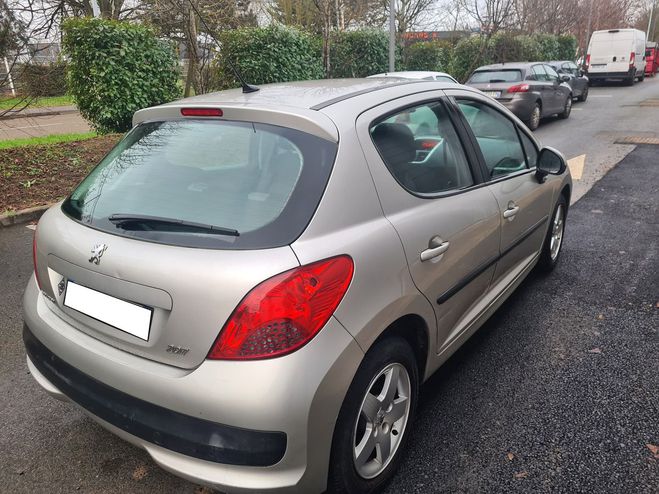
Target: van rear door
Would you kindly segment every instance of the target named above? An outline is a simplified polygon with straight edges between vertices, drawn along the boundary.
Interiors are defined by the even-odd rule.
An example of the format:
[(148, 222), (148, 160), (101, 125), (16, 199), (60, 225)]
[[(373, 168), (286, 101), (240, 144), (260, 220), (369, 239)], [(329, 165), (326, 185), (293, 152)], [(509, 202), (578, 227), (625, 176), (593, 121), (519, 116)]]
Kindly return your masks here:
[(635, 49), (634, 33), (630, 30), (610, 30), (608, 31), (600, 31), (593, 33), (589, 47), (590, 61), (589, 73), (626, 73), (629, 71), (631, 54)]

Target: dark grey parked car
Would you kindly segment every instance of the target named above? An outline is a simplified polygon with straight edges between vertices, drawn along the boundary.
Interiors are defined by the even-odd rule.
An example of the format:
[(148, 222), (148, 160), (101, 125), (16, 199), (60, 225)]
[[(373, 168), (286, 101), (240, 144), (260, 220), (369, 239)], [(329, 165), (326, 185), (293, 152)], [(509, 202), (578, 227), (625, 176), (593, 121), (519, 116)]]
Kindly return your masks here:
[(573, 97), (582, 102), (586, 101), (588, 96), (589, 80), (584, 71), (579, 68), (575, 62), (571, 61), (552, 61), (547, 63), (557, 71), (559, 75), (566, 75), (570, 76), (570, 80), (566, 83), (571, 87), (572, 91)]
[(570, 76), (566, 75), (560, 76), (553, 68), (545, 63), (507, 63), (483, 66), (475, 70), (471, 75), (466, 85), (479, 89), (489, 96), (494, 98), (509, 109), (519, 118), (526, 123), (531, 130), (535, 130), (539, 125), (541, 118), (557, 115), (561, 118), (568, 118), (571, 112), (573, 92), (567, 82)]

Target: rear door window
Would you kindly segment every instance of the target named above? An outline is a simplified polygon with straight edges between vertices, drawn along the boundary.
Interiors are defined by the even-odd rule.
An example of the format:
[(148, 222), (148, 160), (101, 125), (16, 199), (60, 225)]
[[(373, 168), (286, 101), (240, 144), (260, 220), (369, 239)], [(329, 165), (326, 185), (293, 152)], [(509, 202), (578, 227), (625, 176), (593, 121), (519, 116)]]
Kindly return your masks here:
[[(198, 247), (235, 248), (261, 248), (285, 245), (293, 241), (304, 229), (317, 205), (328, 178), (336, 151), (336, 144), (293, 129), (258, 123), (187, 119), (144, 123), (133, 129), (96, 167), (63, 204), (63, 211), (78, 221), (109, 232), (157, 242)], [(234, 232), (223, 236), (222, 231)]]
[(468, 187), (474, 184), (469, 165), (460, 140), (441, 102), (432, 102), (403, 109), (373, 124), (370, 129), (371, 138), (382, 159), (393, 176), (405, 189), (415, 194), (434, 194)]
[(548, 81), (547, 73), (542, 65), (534, 65), (531, 70), (533, 77), (534, 80), (544, 82)]

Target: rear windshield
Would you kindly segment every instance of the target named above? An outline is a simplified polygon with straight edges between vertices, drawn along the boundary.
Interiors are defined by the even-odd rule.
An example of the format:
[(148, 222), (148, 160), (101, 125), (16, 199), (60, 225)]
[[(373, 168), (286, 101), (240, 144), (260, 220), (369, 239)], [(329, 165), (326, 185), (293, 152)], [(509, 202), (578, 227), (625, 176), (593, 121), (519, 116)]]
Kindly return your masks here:
[(184, 246), (225, 249), (250, 249), (288, 245), (300, 235), (310, 220), (325, 188), (336, 153), (336, 144), (297, 130), (259, 123), (206, 120), (175, 120), (140, 124), (134, 128), (81, 183), (63, 204), (64, 212), (80, 222), (111, 233), (157, 242)]
[(487, 70), (483, 71), (478, 71), (473, 73), (468, 82), (469, 83), (496, 83), (515, 82), (522, 81), (522, 74), (520, 70)]

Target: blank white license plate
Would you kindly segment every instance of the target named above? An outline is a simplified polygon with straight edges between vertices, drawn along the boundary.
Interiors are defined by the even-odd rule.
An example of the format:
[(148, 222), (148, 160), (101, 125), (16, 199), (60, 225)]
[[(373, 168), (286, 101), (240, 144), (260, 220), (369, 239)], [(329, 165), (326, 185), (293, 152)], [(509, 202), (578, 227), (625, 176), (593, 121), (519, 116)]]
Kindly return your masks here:
[(501, 91), (484, 91), (484, 94), (494, 98), (499, 98), (501, 95)]
[(72, 282), (68, 280), (65, 294), (64, 305), (79, 312), (144, 340), (148, 341), (152, 314), (152, 309), (122, 300)]

